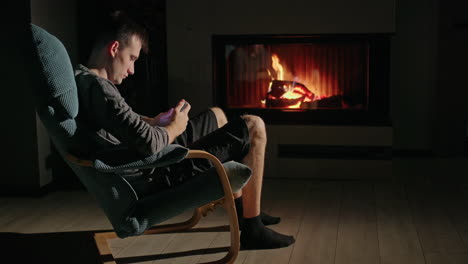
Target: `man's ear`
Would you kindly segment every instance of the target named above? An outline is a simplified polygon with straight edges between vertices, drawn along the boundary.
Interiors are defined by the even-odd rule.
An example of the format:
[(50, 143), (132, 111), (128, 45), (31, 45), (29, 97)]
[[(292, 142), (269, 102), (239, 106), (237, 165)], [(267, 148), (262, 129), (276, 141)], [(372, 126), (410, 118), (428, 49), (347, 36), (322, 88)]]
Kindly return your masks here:
[(116, 53), (117, 53), (119, 46), (119, 42), (116, 40), (112, 41), (112, 42), (108, 44), (107, 49), (109, 53), (109, 54), (111, 57), (115, 57)]

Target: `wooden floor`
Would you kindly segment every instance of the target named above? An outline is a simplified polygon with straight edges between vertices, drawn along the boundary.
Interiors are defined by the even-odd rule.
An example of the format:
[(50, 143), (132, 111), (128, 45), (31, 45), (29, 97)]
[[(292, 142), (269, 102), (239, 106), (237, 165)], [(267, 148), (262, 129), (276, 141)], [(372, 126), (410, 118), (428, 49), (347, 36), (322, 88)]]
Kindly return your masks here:
[[(263, 210), (273, 215), (282, 217), (282, 222), (272, 228), (282, 233), (296, 236), (296, 243), (287, 248), (273, 250), (241, 251), (236, 263), (308, 264), (313, 263), (360, 264), (393, 263), (468, 264), (468, 186), (463, 178), (444, 175), (437, 177), (427, 177), (420, 175), (409, 180), (391, 179), (352, 181), (274, 180), (265, 180), (263, 196)], [(95, 263), (97, 253), (92, 242), (91, 231), (111, 229), (109, 223), (90, 197), (84, 191), (57, 191), (40, 198), (0, 198), (0, 225), (1, 263)], [(119, 263), (201, 263), (224, 255), (229, 239), (226, 215), (222, 209), (217, 209), (214, 213), (206, 216), (192, 232), (117, 239), (111, 241), (112, 250)], [(169, 222), (181, 220), (190, 216), (189, 212)]]

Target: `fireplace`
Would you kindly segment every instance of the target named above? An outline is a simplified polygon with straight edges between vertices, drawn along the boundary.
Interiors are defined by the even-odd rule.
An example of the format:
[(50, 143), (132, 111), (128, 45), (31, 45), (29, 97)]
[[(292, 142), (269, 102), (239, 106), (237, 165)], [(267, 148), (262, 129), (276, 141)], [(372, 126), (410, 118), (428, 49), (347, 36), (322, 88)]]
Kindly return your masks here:
[(323, 34), (321, 35), (214, 35), (212, 40), (213, 48), (213, 76), (215, 104), (224, 108), (228, 114), (241, 114), (246, 113), (259, 115), (269, 124), (317, 124), (340, 125), (389, 125), (388, 110), (389, 36), (385, 34)]

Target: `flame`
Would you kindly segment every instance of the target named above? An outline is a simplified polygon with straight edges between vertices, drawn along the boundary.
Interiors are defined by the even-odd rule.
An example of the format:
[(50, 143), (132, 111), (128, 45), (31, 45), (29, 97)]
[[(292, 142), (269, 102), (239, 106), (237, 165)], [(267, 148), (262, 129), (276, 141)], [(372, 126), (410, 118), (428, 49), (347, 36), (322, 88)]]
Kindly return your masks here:
[[(300, 108), (302, 101), (310, 102), (311, 100), (306, 97), (301, 91), (300, 89), (296, 89), (295, 84), (291, 85), (285, 86), (283, 88), (285, 92), (280, 98), (270, 98), (273, 99), (280, 99), (278, 100), (284, 99), (291, 100), (298, 99), (304, 96), (305, 100), (300, 100), (297, 104), (288, 106), (287, 108)], [(272, 60), (272, 67), (276, 74), (276, 79), (273, 73), (268, 70), (268, 73), (272, 80), (284, 80), (286, 72), (285, 68), (280, 62), (279, 58), (277, 54), (272, 54), (271, 58)], [(272, 83), (270, 82), (269, 89), (268, 87), (268, 92), (270, 92)], [(265, 100), (262, 100), (261, 103), (265, 105)], [(289, 72), (287, 72), (288, 76), (291, 75)]]
[[(276, 80), (284, 80), (284, 68), (281, 64), (279, 60), (279, 58), (277, 54), (273, 54), (271, 58), (272, 58), (272, 68), (276, 71)], [(288, 99), (297, 99), (301, 97), (302, 97), (302, 95), (294, 92), (294, 88), (287, 86), (289, 87), (283, 87), (283, 88), (288, 91), (279, 98)], [(300, 108), (300, 106), (301, 102), (291, 106), (288, 106), (288, 108)], [(272, 76), (270, 72), (269, 73), (273, 80), (275, 79), (274, 76)], [(270, 82), (270, 86), (269, 91), (271, 88), (271, 84)]]
[(279, 63), (279, 59), (277, 55), (275, 54), (273, 54), (272, 57), (272, 65), (273, 69), (277, 72), (277, 80), (284, 80), (284, 71), (283, 66)]

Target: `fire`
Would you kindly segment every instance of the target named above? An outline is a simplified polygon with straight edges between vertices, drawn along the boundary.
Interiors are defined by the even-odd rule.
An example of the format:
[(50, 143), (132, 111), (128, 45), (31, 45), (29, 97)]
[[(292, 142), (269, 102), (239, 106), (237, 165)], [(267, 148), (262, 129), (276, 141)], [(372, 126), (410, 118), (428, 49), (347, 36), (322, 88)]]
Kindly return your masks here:
[[(273, 54), (271, 58), (272, 58), (272, 67), (276, 72), (276, 76), (276, 80), (284, 80), (284, 68), (282, 64), (280, 63), (278, 55), (274, 54)], [(288, 86), (283, 86), (283, 90), (288, 91), (279, 98), (288, 99), (297, 99), (304, 96), (295, 92), (294, 91), (294, 87)], [(294, 105), (288, 106), (288, 108), (299, 108), (300, 106), (300, 102)], [(275, 78), (271, 78), (274, 80)]]
[(294, 105), (289, 106), (287, 107), (293, 109), (300, 108), (301, 104), (301, 102), (298, 103)]
[[(286, 73), (288, 76), (292, 76), (285, 68), (280, 62), (278, 55), (274, 54), (271, 56), (272, 62), (272, 67), (276, 74), (276, 78), (269, 70), (268, 72), (272, 80), (268, 89), (268, 99), (277, 102), (273, 103), (274, 107), (300, 108), (302, 102), (311, 102), (315, 95), (302, 84), (297, 82), (297, 78), (291, 78), (295, 81), (288, 81), (284, 80)], [(262, 101), (262, 104), (265, 104), (265, 101)]]
[(280, 64), (278, 56), (275, 54), (273, 54), (272, 57), (272, 66), (275, 71), (276, 71), (277, 75), (276, 81), (277, 80), (284, 80), (284, 70), (282, 65)]
[(297, 93), (293, 90), (291, 90), (287, 92), (281, 96), (281, 98), (292, 99), (297, 99), (303, 96), (303, 95)]
[[(281, 96), (280, 98), (289, 99), (297, 99), (303, 97), (303, 95), (296, 93), (293, 89), (291, 90), (290, 90)], [(301, 103), (300, 100), (297, 104), (288, 106), (288, 108), (300, 108)]]

